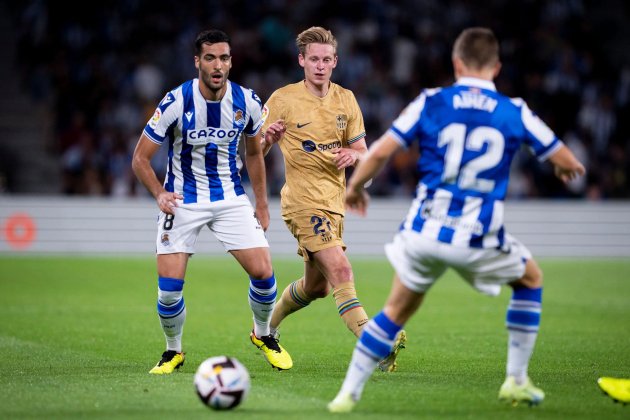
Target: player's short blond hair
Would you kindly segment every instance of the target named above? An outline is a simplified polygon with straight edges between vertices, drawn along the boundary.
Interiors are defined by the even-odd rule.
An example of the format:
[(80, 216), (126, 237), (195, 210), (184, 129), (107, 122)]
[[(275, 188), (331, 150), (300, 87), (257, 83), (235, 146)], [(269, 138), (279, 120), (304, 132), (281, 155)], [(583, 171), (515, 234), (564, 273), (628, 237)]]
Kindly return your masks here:
[(332, 45), (336, 55), (337, 45), (337, 41), (330, 30), (317, 26), (313, 26), (299, 34), (296, 39), (296, 45), (300, 54), (304, 57), (306, 50), (306, 46), (313, 43), (326, 44)]
[(479, 70), (483, 68), (492, 67), (499, 61), (499, 43), (492, 30), (488, 28), (480, 27), (473, 27), (464, 30), (457, 38), (454, 44), (452, 53), (453, 57), (461, 59), (466, 66), (472, 69)]

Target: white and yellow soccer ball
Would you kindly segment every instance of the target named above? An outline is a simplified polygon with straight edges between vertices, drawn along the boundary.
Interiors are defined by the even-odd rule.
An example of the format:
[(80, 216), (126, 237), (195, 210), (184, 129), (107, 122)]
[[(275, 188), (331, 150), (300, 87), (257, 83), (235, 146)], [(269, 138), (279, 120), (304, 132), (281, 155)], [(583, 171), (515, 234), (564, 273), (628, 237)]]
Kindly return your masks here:
[(216, 356), (207, 359), (199, 365), (194, 378), (194, 383), (197, 394), (202, 402), (212, 409), (221, 410), (226, 410), (235, 408), (246, 399), (251, 386), (249, 374), (247, 370), (237, 359), (227, 356)]

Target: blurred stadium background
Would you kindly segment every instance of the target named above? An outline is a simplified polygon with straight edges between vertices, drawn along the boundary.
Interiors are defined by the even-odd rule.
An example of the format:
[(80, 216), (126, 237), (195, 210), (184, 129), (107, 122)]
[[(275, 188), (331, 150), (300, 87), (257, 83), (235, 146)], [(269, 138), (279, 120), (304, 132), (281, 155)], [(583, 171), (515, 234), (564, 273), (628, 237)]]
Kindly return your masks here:
[[(28, 249), (11, 241), (29, 239), (31, 223), (39, 227), (36, 238), (58, 242), (79, 229), (70, 219), (68, 233), (60, 227), (69, 216), (61, 202), (81, 207), (89, 200), (97, 208), (119, 206), (104, 212), (121, 216), (119, 204), (140, 201), (149, 212), (147, 229), (151, 232), (154, 207), (130, 170), (130, 158), (138, 136), (164, 92), (197, 75), (192, 61), (192, 42), (197, 31), (213, 26), (227, 31), (233, 39), (233, 68), (229, 78), (255, 90), (264, 101), (275, 88), (300, 79), (303, 75), (296, 61), (295, 34), (315, 23), (331, 29), (338, 39), (340, 61), (332, 79), (355, 92), (365, 117), (368, 143), (378, 138), (404, 106), (423, 88), (452, 83), (450, 48), (455, 37), (465, 26), (484, 25), (493, 28), (501, 41), (503, 70), (497, 82), (500, 91), (523, 98), (585, 162), (589, 175), (565, 188), (555, 179), (548, 165), (540, 165), (524, 150), (514, 163), (509, 197), (515, 203), (542, 199), (550, 209), (562, 199), (561, 212), (585, 205), (573, 218), (589, 213), (599, 225), (593, 228), (601, 240), (617, 250), (612, 255), (630, 255), (629, 208), (618, 200), (630, 198), (630, 25), (630, 4), (624, 1), (558, 0), (488, 1), (481, 4), (459, 0), (360, 1), (356, 0), (189, 1), (185, 2), (134, 0), (81, 3), (68, 10), (46, 0), (0, 2), (0, 87), (4, 94), (0, 102), (0, 225), (4, 234), (0, 251)], [(387, 202), (409, 199), (415, 186), (414, 156), (400, 153), (370, 189)], [(270, 194), (276, 198), (283, 183), (282, 159), (277, 147), (267, 158)], [(536, 213), (524, 206), (523, 232), (542, 239), (524, 227), (550, 214), (545, 206)], [(46, 219), (22, 213), (33, 208), (33, 197), (40, 197), (51, 228), (41, 230)], [(588, 236), (565, 236), (565, 242), (589, 241), (594, 233), (575, 226), (575, 232)], [(386, 236), (374, 238), (374, 243), (388, 237), (404, 213), (394, 212)], [(553, 231), (546, 230), (545, 250), (553, 249)], [(154, 159), (157, 173), (164, 173), (163, 154)], [(143, 249), (151, 252), (152, 233)], [(280, 233), (286, 231), (281, 222), (273, 222)], [(114, 216), (102, 224), (107, 231), (111, 226)], [(611, 255), (603, 247), (597, 254)]]
[[(247, 365), (253, 379), (252, 395), (231, 419), (325, 418), (324, 407), (341, 383), (354, 342), (339, 322), (330, 300), (314, 302), (308, 312), (283, 326), (283, 342), (299, 362), (289, 376), (270, 370), (247, 340), (251, 316), (243, 300), (247, 292), (241, 269), (208, 232), (199, 237), (198, 254), (187, 273), (186, 365), (178, 375), (157, 379), (146, 373), (164, 344), (155, 313), (155, 204), (131, 174), (130, 157), (141, 131), (164, 92), (195, 76), (192, 42), (198, 30), (217, 26), (232, 35), (234, 59), (231, 79), (255, 90), (264, 101), (275, 88), (303, 77), (295, 56), (294, 35), (313, 24), (330, 28), (338, 38), (340, 61), (332, 79), (355, 92), (365, 116), (368, 142), (375, 140), (419, 89), (451, 83), (450, 47), (461, 28), (478, 24), (493, 27), (501, 41), (504, 68), (496, 85), (509, 95), (523, 97), (573, 149), (587, 166), (588, 176), (566, 188), (554, 179), (548, 165), (540, 165), (524, 150), (514, 164), (506, 212), (506, 226), (539, 257), (546, 276), (544, 328), (531, 376), (548, 392), (548, 402), (535, 412), (496, 405), (496, 388), (503, 374), (504, 332), (502, 326), (509, 293), (491, 301), (471, 291), (451, 273), (432, 290), (431, 301), (406, 328), (410, 337), (400, 373), (378, 377), (352, 418), (395, 418), (627, 419), (627, 409), (601, 396), (596, 384), (597, 376), (628, 376), (630, 269), (630, 2), (620, 0), (414, 0), (224, 0), (105, 0), (72, 4), (47, 0), (0, 0), (0, 18), (0, 350), (0, 418), (209, 418), (190, 386), (195, 367), (209, 355), (232, 354)], [(399, 154), (370, 188), (376, 198), (366, 220), (348, 214), (345, 236), (362, 301), (370, 314), (382, 305), (392, 271), (382, 252), (405, 213), (416, 181), (413, 156)], [(281, 158), (275, 149), (267, 158), (272, 221), (268, 234), (280, 289), (303, 272), (294, 241), (280, 219), (278, 193), (284, 179)], [(164, 171), (163, 154), (153, 162), (158, 173)]]

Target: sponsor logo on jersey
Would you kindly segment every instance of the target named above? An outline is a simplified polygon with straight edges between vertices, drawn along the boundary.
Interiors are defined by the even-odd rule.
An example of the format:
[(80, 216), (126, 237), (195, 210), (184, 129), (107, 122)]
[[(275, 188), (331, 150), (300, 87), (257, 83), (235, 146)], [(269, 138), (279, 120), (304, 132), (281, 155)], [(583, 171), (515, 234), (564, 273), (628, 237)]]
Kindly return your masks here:
[(156, 128), (158, 123), (161, 118), (162, 114), (161, 110), (158, 108), (157, 108), (154, 113), (152, 117), (149, 122), (149, 126), (153, 129), (155, 129)]
[(302, 143), (302, 147), (305, 151), (310, 153), (316, 150), (323, 152), (332, 150), (337, 148), (341, 148), (342, 144), (340, 140), (335, 140), (329, 143), (318, 144), (311, 140), (303, 140)]
[(340, 114), (336, 116), (336, 124), (338, 129), (342, 130), (346, 129), (348, 120), (347, 115), (341, 114)]
[(304, 140), (302, 143), (302, 147), (306, 152), (310, 153), (316, 150), (317, 146), (315, 142), (311, 140)]
[(185, 117), (187, 118), (188, 122), (190, 122), (193, 115), (194, 114), (190, 111), (189, 111), (185, 113)]
[(334, 142), (323, 144), (318, 144), (317, 147), (318, 150), (323, 152), (324, 151), (332, 150), (333, 149), (342, 147), (341, 141), (339, 140), (332, 141)]
[(445, 227), (452, 229), (460, 229), (475, 235), (479, 236), (483, 235), (483, 224), (479, 221), (466, 221), (461, 217), (455, 216), (451, 216), (444, 214), (436, 214), (432, 211), (433, 207), (433, 200), (427, 200), (422, 204), (421, 213), (421, 217), (426, 220), (429, 219), (435, 220), (442, 224)]
[(302, 123), (304, 124), (297, 123), (297, 128), (299, 129), (304, 127), (312, 123), (310, 122), (306, 122), (308, 123)]
[(235, 129), (228, 130), (209, 127), (186, 131), (186, 140), (188, 144), (199, 145), (210, 143), (225, 143), (231, 141), (239, 134), (239, 130)]

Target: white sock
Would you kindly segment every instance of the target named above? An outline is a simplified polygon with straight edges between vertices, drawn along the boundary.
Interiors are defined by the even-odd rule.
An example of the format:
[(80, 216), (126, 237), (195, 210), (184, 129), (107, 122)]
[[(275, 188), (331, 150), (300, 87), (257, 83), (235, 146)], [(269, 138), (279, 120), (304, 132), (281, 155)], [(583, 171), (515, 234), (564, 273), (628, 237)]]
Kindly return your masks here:
[(378, 363), (374, 358), (368, 355), (358, 348), (355, 348), (347, 373), (341, 388), (340, 393), (350, 393), (355, 401), (359, 400), (363, 391), (364, 386), (374, 371)]
[(514, 376), (517, 384), (521, 384), (525, 382), (528, 375), (527, 371), (529, 362), (532, 355), (537, 337), (538, 334), (533, 332), (524, 332), (512, 330), (509, 330), (507, 364), (507, 376)]
[(366, 324), (355, 347), (350, 365), (340, 391), (342, 393), (350, 393), (355, 401), (359, 400), (363, 391), (364, 386), (374, 371), (379, 361), (388, 355), (392, 349), (396, 336), (402, 327), (393, 323), (382, 311)]
[(508, 340), (508, 351), (506, 372), (507, 376), (514, 376), (517, 384), (523, 384), (526, 380), (528, 375), (527, 372), (529, 361), (532, 355), (539, 329), (542, 305), (542, 288), (531, 289), (524, 287), (518, 287), (513, 290), (513, 294), (507, 309), (506, 320), (506, 325), (509, 333)]

